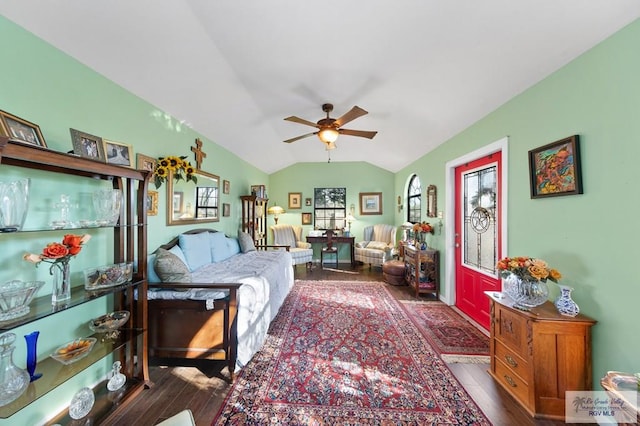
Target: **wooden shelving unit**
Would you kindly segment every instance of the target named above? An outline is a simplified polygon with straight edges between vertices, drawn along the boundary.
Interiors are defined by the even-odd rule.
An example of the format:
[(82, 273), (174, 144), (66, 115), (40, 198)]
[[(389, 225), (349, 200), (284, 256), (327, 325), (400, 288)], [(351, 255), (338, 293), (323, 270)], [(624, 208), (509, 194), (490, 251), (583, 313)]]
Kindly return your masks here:
[[(97, 291), (85, 291), (83, 287), (73, 287), (71, 299), (62, 306), (51, 307), (51, 295), (39, 297), (30, 304), (31, 311), (28, 315), (0, 325), (0, 332), (7, 332), (17, 327), (53, 316), (98, 298), (113, 294), (114, 310), (128, 310), (131, 314), (126, 330), (122, 330), (120, 336), (113, 341), (102, 342), (97, 335), (98, 341), (88, 356), (70, 365), (63, 365), (48, 357), (42, 357), (35, 370), (43, 373), (42, 378), (31, 383), (25, 393), (12, 403), (0, 408), (0, 418), (7, 418), (18, 412), (103, 358), (113, 354), (122, 364), (121, 372), (127, 376), (127, 386), (115, 392), (105, 392), (99, 384), (95, 389), (96, 401), (93, 409), (82, 421), (97, 425), (116, 410), (132, 401), (136, 395), (149, 385), (147, 350), (147, 283), (146, 279), (147, 259), (146, 199), (149, 176), (148, 172), (108, 164), (31, 145), (10, 141), (5, 137), (0, 137), (0, 164), (78, 177), (109, 181), (114, 189), (123, 190), (123, 200), (119, 222), (110, 228), (113, 232), (113, 263), (137, 262), (137, 269), (131, 282)], [(7, 239), (16, 234), (35, 235), (39, 233), (60, 232), (45, 226), (41, 228), (2, 234), (2, 238)], [(77, 422), (69, 418), (66, 410), (57, 416), (53, 423), (66, 424)], [(83, 228), (74, 228), (75, 233)], [(138, 297), (134, 297), (135, 289)]]
[(250, 234), (252, 237), (256, 246), (267, 246), (267, 217), (268, 199), (259, 197), (254, 195), (244, 195), (240, 197), (242, 201), (242, 230)]

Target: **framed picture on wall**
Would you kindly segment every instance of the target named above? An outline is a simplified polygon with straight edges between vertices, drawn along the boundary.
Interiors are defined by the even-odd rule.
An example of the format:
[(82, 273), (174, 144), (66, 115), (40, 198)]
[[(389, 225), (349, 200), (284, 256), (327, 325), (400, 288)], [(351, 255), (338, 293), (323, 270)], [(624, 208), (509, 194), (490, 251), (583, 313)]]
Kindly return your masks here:
[(230, 192), (230, 181), (226, 180), (223, 180), (223, 194), (229, 194)]
[(133, 153), (132, 146), (128, 144), (103, 139), (103, 142), (106, 162), (109, 164), (118, 165), (128, 167), (133, 167), (132, 159), (133, 157)]
[(311, 206), (312, 204), (312, 199), (310, 198), (305, 198), (305, 206)]
[(575, 135), (540, 147), (529, 152), (530, 186), (531, 198), (583, 194), (582, 184), (579, 140), (579, 136)]
[(136, 168), (139, 170), (144, 170), (152, 172), (154, 171), (157, 163), (157, 160), (149, 156), (137, 152), (136, 157)]
[(310, 225), (312, 222), (312, 213), (306, 212), (307, 213), (302, 213), (302, 225)]
[(147, 215), (150, 216), (154, 216), (158, 214), (158, 191), (148, 191), (146, 203), (147, 211)]
[(106, 162), (105, 157), (103, 142), (101, 137), (96, 136), (74, 129), (70, 129), (74, 151), (74, 153), (82, 157)]
[(230, 204), (228, 203), (223, 203), (223, 207), (222, 216), (225, 217), (229, 217), (230, 215)]
[(0, 111), (0, 134), (9, 137), (11, 140), (32, 145), (35, 145), (46, 148), (47, 146), (39, 126), (9, 113), (4, 111)]
[(368, 192), (359, 194), (360, 202), (360, 215), (378, 215), (382, 214), (382, 192)]
[(302, 193), (297, 192), (293, 192), (288, 194), (288, 208), (291, 209), (300, 209), (302, 206), (301, 202), (302, 198)]

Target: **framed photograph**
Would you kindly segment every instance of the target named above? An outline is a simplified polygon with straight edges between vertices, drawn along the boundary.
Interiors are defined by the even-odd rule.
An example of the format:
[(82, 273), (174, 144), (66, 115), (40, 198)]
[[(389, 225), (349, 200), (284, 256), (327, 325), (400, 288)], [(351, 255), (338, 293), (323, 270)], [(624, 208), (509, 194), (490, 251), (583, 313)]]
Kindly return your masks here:
[(132, 146), (128, 144), (103, 139), (103, 145), (105, 154), (106, 162), (109, 164), (118, 165), (128, 167), (133, 167), (132, 161), (133, 153)]
[(96, 160), (106, 162), (105, 157), (103, 142), (101, 137), (96, 136), (74, 129), (70, 129), (74, 151), (74, 153), (82, 157)]
[(382, 215), (382, 192), (368, 192), (366, 193), (359, 193), (360, 205), (360, 215)]
[(288, 208), (291, 209), (299, 209), (302, 207), (301, 203), (302, 197), (302, 193), (296, 192), (294, 193), (288, 193)]
[(554, 196), (583, 194), (581, 171), (579, 140), (579, 136), (575, 135), (529, 151), (530, 184), (531, 198), (538, 198)]
[(148, 191), (146, 203), (147, 209), (147, 215), (150, 216), (154, 216), (158, 214), (158, 191)]
[(183, 205), (183, 192), (175, 191), (173, 194), (173, 204), (172, 202), (173, 209), (173, 213), (179, 213), (182, 211)]
[(230, 192), (230, 182), (227, 180), (223, 180), (223, 194), (229, 194)]
[(264, 198), (266, 194), (265, 185), (251, 185), (251, 195), (254, 195), (258, 197)]
[(312, 224), (312, 213), (302, 213), (302, 225), (308, 225)]
[(143, 154), (137, 153), (136, 156), (136, 168), (139, 170), (144, 170), (152, 172), (154, 171), (157, 164), (157, 160), (156, 159)]
[(311, 206), (312, 204), (312, 199), (310, 198), (305, 198), (305, 206)]
[(23, 143), (40, 146), (46, 148), (47, 146), (39, 126), (4, 111), (0, 111), (0, 134), (9, 137), (11, 140)]
[(222, 214), (223, 217), (229, 217), (230, 215), (230, 204), (228, 203), (223, 203), (223, 207)]

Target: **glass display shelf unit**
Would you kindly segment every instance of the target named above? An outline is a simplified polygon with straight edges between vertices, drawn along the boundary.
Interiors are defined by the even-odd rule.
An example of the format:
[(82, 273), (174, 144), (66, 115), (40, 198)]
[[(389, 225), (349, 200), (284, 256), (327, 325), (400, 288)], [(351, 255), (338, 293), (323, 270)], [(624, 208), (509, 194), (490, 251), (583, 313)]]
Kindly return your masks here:
[(7, 418), (48, 393), (96, 362), (116, 351), (128, 343), (134, 338), (140, 337), (143, 333), (143, 329), (121, 329), (121, 334), (118, 338), (101, 342), (101, 333), (97, 333), (89, 337), (97, 337), (97, 341), (89, 354), (85, 357), (72, 364), (65, 365), (48, 356), (44, 358), (38, 363), (35, 371), (42, 374), (42, 378), (30, 383), (26, 391), (17, 399), (11, 403), (0, 408), (0, 418)]
[(0, 333), (38, 320), (57, 313), (91, 301), (109, 294), (120, 292), (130, 287), (136, 287), (144, 282), (134, 280), (133, 282), (129, 282), (116, 286), (96, 290), (86, 291), (83, 286), (76, 286), (71, 289), (71, 299), (67, 301), (64, 305), (53, 306), (51, 302), (51, 294), (47, 294), (43, 296), (35, 298), (29, 305), (30, 311), (27, 315), (8, 321), (0, 322)]
[(100, 229), (127, 228), (132, 228), (144, 226), (141, 224), (135, 224), (123, 225), (115, 224), (117, 225), (93, 226), (82, 226), (74, 227), (54, 228), (50, 226), (24, 228), (18, 231), (0, 231), (0, 235), (13, 235), (23, 233), (31, 233), (54, 232), (64, 232), (85, 230)]

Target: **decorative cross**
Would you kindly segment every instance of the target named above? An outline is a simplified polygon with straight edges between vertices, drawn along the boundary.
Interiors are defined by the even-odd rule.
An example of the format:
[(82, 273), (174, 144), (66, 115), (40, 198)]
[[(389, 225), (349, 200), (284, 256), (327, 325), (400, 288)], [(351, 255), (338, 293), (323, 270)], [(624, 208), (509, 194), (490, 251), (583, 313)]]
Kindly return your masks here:
[(207, 156), (201, 149), (202, 145), (202, 141), (198, 138), (196, 138), (195, 143), (197, 147), (191, 147), (191, 151), (195, 154), (196, 167), (199, 171), (201, 168), (201, 163), (203, 159)]

